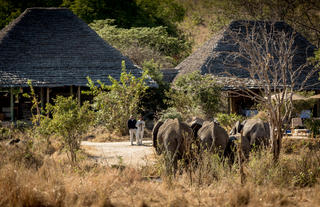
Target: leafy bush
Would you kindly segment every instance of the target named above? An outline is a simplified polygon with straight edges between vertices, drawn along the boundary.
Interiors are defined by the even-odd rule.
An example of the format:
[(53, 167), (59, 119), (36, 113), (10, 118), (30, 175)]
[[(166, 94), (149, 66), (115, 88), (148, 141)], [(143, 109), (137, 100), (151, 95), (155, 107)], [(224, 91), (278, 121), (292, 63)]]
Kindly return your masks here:
[(96, 112), (97, 122), (105, 125), (108, 130), (113, 131), (118, 131), (123, 135), (128, 133), (127, 125), (127, 121), (131, 115), (137, 115), (139, 108), (139, 103), (141, 98), (145, 93), (148, 87), (145, 82), (148, 77), (146, 70), (139, 79), (130, 73), (127, 73), (124, 62), (122, 64), (122, 71), (120, 81), (118, 81), (110, 76), (108, 77), (113, 84), (109, 86), (102, 84), (99, 80), (98, 82), (100, 86), (95, 86), (91, 79), (88, 78), (89, 83), (88, 84), (91, 90), (91, 93), (95, 96), (93, 102), (92, 106)]
[(90, 106), (88, 102), (84, 102), (82, 106), (80, 106), (79, 102), (71, 97), (67, 97), (58, 96), (54, 101), (54, 105), (48, 105), (47, 107), (48, 111), (52, 114), (52, 118), (44, 118), (40, 124), (43, 128), (43, 133), (53, 133), (61, 137), (64, 146), (67, 150), (69, 158), (72, 162), (76, 162), (76, 154), (80, 147), (81, 135), (85, 133), (89, 127), (91, 121), (93, 117), (93, 113), (89, 108)]
[(224, 128), (229, 130), (230, 129), (232, 128), (234, 124), (238, 121), (242, 121), (243, 119), (244, 118), (240, 115), (238, 115), (234, 113), (228, 114), (222, 113), (218, 113), (216, 116), (216, 117), (218, 121)]
[(167, 94), (170, 100), (167, 102), (172, 106), (176, 108), (180, 113), (186, 116), (190, 115), (193, 116), (204, 116), (208, 118), (212, 118), (219, 110), (220, 106), (221, 91), (221, 87), (217, 85), (214, 79), (211, 75), (201, 75), (199, 71), (181, 76), (177, 78), (169, 92)]
[(146, 95), (142, 97), (141, 102), (141, 106), (143, 110), (154, 114), (158, 112), (167, 108), (168, 107), (166, 103), (167, 98), (165, 92), (170, 89), (168, 88), (171, 86), (167, 83), (163, 81), (163, 74), (160, 69), (161, 65), (157, 62), (156, 63), (153, 59), (149, 61), (145, 61), (143, 64), (143, 68), (142, 69), (147, 72), (150, 77), (155, 81), (157, 82), (158, 86), (159, 87), (151, 87), (146, 91)]
[(138, 27), (129, 29), (119, 28), (114, 24), (113, 26), (114, 20), (106, 19), (108, 20), (96, 20), (89, 26), (96, 31), (101, 37), (113, 46), (120, 50), (124, 54), (134, 61), (136, 64), (141, 65), (145, 60), (149, 60), (153, 59), (161, 63), (166, 67), (171, 67), (187, 56), (191, 50), (190, 44), (184, 40), (176, 37), (170, 36), (165, 27), (161, 26), (149, 28), (150, 27)]
[(159, 118), (159, 120), (173, 119), (178, 118), (180, 120), (182, 120), (182, 117), (181, 113), (176, 110), (176, 108), (173, 108), (171, 107), (163, 111), (158, 114)]
[(314, 138), (318, 135), (320, 134), (320, 120), (311, 118), (312, 119), (309, 119), (305, 120), (305, 124), (308, 129), (311, 130), (312, 134), (313, 139)]
[(12, 136), (13, 130), (7, 127), (4, 127), (0, 126), (0, 141), (3, 140), (10, 139)]

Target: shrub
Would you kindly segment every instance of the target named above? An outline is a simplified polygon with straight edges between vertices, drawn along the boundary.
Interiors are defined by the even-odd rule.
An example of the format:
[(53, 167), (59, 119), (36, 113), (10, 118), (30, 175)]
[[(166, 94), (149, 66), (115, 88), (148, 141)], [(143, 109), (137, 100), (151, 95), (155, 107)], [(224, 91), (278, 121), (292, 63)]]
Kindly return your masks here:
[(40, 123), (40, 125), (45, 126), (43, 133), (50, 132), (54, 133), (61, 137), (64, 146), (67, 150), (69, 159), (74, 163), (76, 160), (76, 154), (80, 147), (81, 135), (85, 133), (89, 127), (91, 121), (93, 117), (93, 112), (90, 110), (88, 102), (84, 102), (81, 107), (79, 102), (71, 97), (67, 97), (58, 96), (54, 101), (54, 105), (47, 105), (48, 110), (52, 115), (52, 119), (48, 118), (43, 119), (44, 122)]
[(311, 118), (312, 119), (309, 119), (305, 120), (305, 124), (308, 129), (312, 132), (312, 137), (315, 138), (316, 136), (320, 134), (320, 120)]
[(222, 113), (218, 113), (216, 116), (216, 117), (218, 121), (225, 129), (230, 130), (237, 121), (241, 121), (240, 122), (244, 119), (241, 115), (238, 115), (234, 113), (228, 114)]
[(171, 106), (176, 108), (181, 114), (195, 116), (199, 116), (200, 114), (208, 118), (212, 118), (219, 110), (221, 94), (221, 86), (217, 85), (214, 79), (211, 75), (201, 75), (199, 71), (184, 75), (177, 78), (172, 87), (167, 94), (169, 98), (168, 102)]
[(161, 120), (172, 119), (179, 118), (177, 119), (182, 120), (182, 116), (180, 112), (177, 111), (176, 108), (171, 108), (173, 107), (169, 108), (163, 111), (158, 114), (158, 119)]
[(11, 138), (13, 134), (13, 130), (12, 129), (8, 127), (4, 127), (0, 126), (0, 141), (3, 140), (9, 139)]
[(92, 106), (96, 112), (97, 123), (105, 125), (108, 130), (113, 131), (117, 131), (124, 135), (128, 133), (127, 125), (127, 121), (131, 115), (137, 115), (139, 108), (139, 103), (141, 98), (145, 93), (148, 88), (146, 84), (147, 76), (147, 71), (144, 72), (141, 77), (138, 78), (131, 74), (132, 73), (127, 73), (124, 62), (123, 61), (122, 68), (122, 72), (120, 77), (120, 81), (118, 81), (110, 76), (109, 75), (109, 79), (113, 85), (107, 86), (98, 81), (100, 85), (99, 87), (95, 86), (93, 82), (88, 77), (89, 84), (88, 84), (91, 90), (90, 92), (95, 96), (93, 102)]
[(114, 20), (106, 19), (108, 20), (96, 20), (89, 26), (96, 31), (101, 37), (113, 46), (120, 50), (124, 54), (134, 61), (136, 64), (141, 65), (145, 60), (149, 60), (153, 59), (157, 61), (162, 63), (166, 67), (171, 67), (187, 56), (191, 51), (191, 47), (190, 43), (186, 42), (185, 40), (170, 36), (165, 27), (161, 26), (157, 27), (137, 27), (129, 29), (119, 28), (113, 24)]

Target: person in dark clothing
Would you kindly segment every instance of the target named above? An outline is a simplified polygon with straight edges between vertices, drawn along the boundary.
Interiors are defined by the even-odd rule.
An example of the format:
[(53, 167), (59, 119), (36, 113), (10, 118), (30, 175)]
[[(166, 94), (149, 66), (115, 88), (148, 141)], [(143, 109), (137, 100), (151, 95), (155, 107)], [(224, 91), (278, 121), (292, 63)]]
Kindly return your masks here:
[(137, 133), (137, 129), (136, 124), (137, 122), (135, 118), (131, 115), (129, 120), (128, 121), (128, 126), (130, 137), (130, 141), (132, 146), (133, 144), (133, 136), (137, 137), (136, 138), (137, 145), (138, 145), (138, 141), (136, 131)]

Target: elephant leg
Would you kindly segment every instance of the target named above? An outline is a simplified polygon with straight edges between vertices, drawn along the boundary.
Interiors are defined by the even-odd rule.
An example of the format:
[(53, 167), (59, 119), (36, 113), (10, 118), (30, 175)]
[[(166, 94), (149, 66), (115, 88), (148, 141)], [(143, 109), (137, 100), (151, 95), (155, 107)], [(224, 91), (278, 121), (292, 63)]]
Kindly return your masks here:
[(251, 148), (250, 142), (248, 136), (243, 136), (241, 142), (242, 153), (243, 153), (245, 159), (247, 160), (249, 159), (249, 155)]

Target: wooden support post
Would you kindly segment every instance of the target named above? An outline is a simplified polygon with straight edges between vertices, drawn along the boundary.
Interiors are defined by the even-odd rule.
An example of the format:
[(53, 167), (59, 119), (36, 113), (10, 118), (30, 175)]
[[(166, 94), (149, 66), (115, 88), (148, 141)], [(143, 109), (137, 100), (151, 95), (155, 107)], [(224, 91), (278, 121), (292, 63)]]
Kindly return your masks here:
[(11, 87), (10, 90), (10, 112), (11, 120), (13, 123), (14, 119), (14, 100), (13, 87)]
[(231, 112), (231, 100), (229, 99), (232, 99), (228, 96), (231, 94), (227, 93), (227, 103), (228, 107), (227, 112), (229, 115)]
[(45, 106), (44, 105), (44, 90), (42, 86), (40, 89), (40, 94), (41, 106), (41, 110), (43, 110)]
[(320, 99), (317, 99), (316, 105), (317, 109), (317, 117), (320, 117)]
[(50, 90), (51, 89), (47, 88), (46, 98), (46, 102), (47, 104), (50, 103)]
[(78, 103), (81, 104), (81, 87), (79, 86), (78, 85), (77, 94)]
[[(51, 89), (47, 88), (46, 97), (46, 104), (49, 104), (50, 102), (50, 90)], [(47, 113), (48, 118), (49, 117), (49, 113)]]
[(70, 86), (70, 96), (74, 95), (73, 94), (73, 88), (74, 87)]

